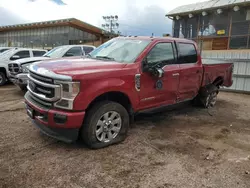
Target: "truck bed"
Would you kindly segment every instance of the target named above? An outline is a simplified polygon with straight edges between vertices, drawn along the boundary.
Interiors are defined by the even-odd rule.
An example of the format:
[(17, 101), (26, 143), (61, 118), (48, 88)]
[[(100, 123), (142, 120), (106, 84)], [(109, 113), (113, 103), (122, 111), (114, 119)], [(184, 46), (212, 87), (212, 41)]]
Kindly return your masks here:
[(230, 87), (232, 84), (232, 79), (233, 63), (227, 60), (222, 60), (206, 59), (202, 59), (203, 65), (203, 75), (204, 73), (202, 85), (203, 86), (219, 81), (217, 82), (221, 82), (218, 80), (221, 80), (222, 84), (222, 86)]
[(233, 63), (229, 60), (220, 60), (214, 59), (202, 58), (202, 64), (205, 65), (211, 65), (218, 64), (222, 64)]

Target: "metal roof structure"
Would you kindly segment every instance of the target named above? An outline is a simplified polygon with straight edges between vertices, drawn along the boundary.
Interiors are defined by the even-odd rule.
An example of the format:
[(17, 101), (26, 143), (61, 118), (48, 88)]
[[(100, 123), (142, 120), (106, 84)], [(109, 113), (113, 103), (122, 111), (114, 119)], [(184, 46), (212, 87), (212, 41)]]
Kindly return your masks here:
[(180, 6), (178, 7), (166, 14), (166, 16), (173, 16), (186, 14), (188, 13), (201, 12), (201, 11), (213, 9), (226, 7), (238, 5), (244, 6), (245, 5), (250, 4), (250, 0), (210, 0), (208, 1), (200, 2), (187, 5)]
[(74, 27), (79, 29), (93, 34), (103, 35), (107, 32), (106, 31), (102, 29), (87, 23), (77, 19), (73, 18), (67, 18), (69, 19), (64, 19), (47, 21), (31, 23), (21, 24), (14, 25), (0, 26), (0, 32), (18, 30), (30, 29), (41, 28), (57, 26), (69, 26)]

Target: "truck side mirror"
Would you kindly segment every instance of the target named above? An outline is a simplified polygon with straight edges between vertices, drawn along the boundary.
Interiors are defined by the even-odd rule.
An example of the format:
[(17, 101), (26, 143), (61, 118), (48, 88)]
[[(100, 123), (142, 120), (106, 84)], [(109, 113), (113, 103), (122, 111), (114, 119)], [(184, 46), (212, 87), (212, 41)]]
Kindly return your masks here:
[(144, 72), (148, 72), (152, 74), (152, 76), (156, 77), (161, 78), (164, 76), (164, 70), (161, 68), (157, 67), (153, 67), (149, 66), (148, 61), (148, 60), (146, 57), (142, 62), (142, 71)]
[(155, 68), (155, 72), (156, 72), (155, 76), (159, 77), (157, 78), (162, 78), (164, 75), (164, 70), (161, 68)]
[(20, 56), (16, 55), (14, 55), (9, 59), (11, 60), (15, 60), (20, 59)]

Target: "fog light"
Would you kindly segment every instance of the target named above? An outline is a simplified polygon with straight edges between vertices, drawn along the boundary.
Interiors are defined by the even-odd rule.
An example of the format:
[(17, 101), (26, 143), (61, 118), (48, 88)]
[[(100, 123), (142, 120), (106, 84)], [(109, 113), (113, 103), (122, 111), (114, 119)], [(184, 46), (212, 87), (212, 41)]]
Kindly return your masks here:
[(43, 114), (42, 114), (38, 112), (36, 112), (36, 117), (40, 120), (46, 122), (48, 122), (48, 117), (47, 113)]
[(67, 120), (67, 116), (62, 114), (56, 114), (58, 113), (54, 114), (54, 122), (58, 124), (65, 124)]

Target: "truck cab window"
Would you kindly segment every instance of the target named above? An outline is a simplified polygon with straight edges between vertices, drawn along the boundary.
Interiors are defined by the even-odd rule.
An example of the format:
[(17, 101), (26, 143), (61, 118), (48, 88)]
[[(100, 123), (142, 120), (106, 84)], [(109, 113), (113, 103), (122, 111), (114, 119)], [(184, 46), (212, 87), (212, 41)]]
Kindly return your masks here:
[(179, 50), (179, 54), (180, 54), (178, 63), (183, 64), (192, 63), (196, 63), (198, 59), (197, 56), (197, 52), (195, 46), (192, 44), (180, 43), (178, 44)]
[(83, 47), (83, 49), (85, 52), (85, 54), (87, 54), (94, 50), (94, 48), (90, 47)]
[(80, 47), (72, 47), (72, 48), (68, 50), (64, 56), (82, 56), (83, 55), (82, 50), (82, 48)]
[(46, 52), (47, 51), (32, 51), (33, 53), (34, 58), (35, 57), (39, 57), (44, 55)]
[(10, 59), (10, 60), (14, 60), (19, 59), (26, 58), (30, 57), (30, 53), (27, 49), (26, 51), (20, 51), (14, 54)]
[(152, 48), (147, 57), (147, 63), (149, 64), (153, 64), (163, 62), (165, 64), (173, 64), (175, 57), (174, 59), (174, 55), (172, 43), (158, 43)]

